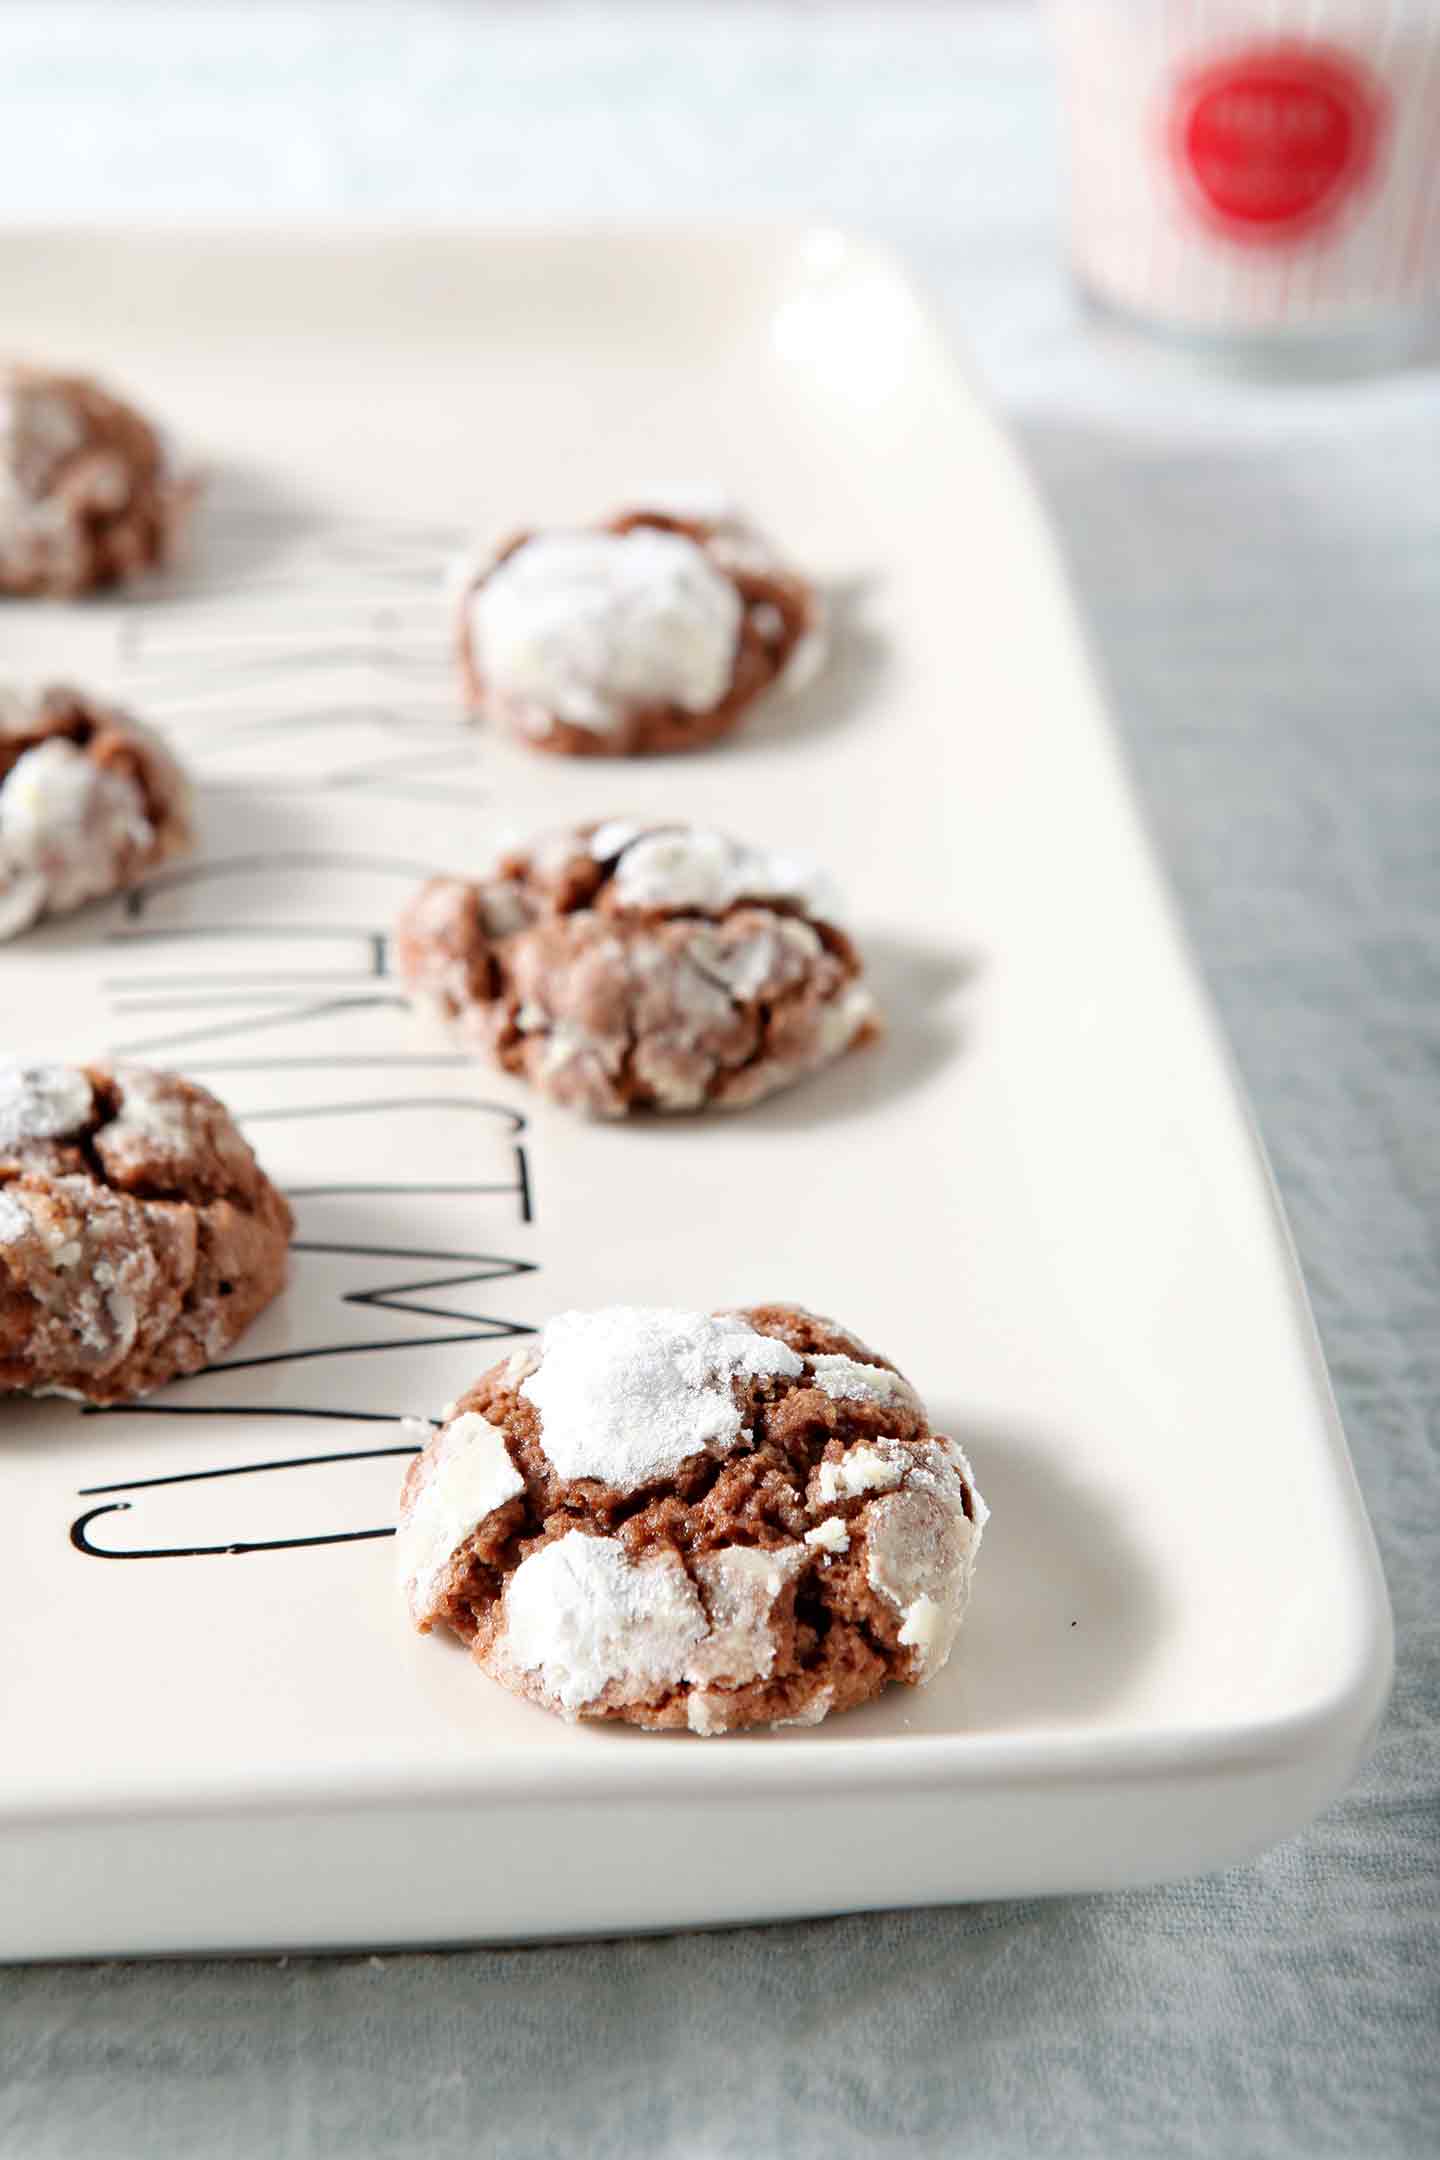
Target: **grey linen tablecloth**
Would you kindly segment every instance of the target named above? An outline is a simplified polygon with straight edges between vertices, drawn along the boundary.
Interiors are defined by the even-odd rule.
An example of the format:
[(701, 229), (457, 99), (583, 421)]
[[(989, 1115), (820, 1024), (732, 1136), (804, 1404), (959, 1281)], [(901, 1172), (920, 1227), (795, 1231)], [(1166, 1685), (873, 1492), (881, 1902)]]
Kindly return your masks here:
[(1216, 382), (1092, 335), (1072, 310), (1056, 255), (1053, 120), (1041, 24), (1026, 6), (686, 4), (480, 6), (9, 4), (0, 15), (0, 215), (122, 218), (141, 215), (822, 213), (868, 229), (906, 254), (1012, 421), (1059, 527), (1160, 843), (1259, 1113), (1295, 1229), (1396, 1607), (1399, 1681), (1378, 1752), (1350, 1795), (1310, 1831), (1246, 1869), (1177, 1887), (1121, 1896), (907, 1913), (620, 1943), (398, 1957), (15, 1969), (0, 1974), (0, 2152), (6, 2159), (356, 2155), (905, 2154), (1417, 2155), (1440, 2149), (1437, 2011), (1440, 1645), (1436, 1544), (1440, 1464), (1440, 388), (1434, 375), (1271, 391)]

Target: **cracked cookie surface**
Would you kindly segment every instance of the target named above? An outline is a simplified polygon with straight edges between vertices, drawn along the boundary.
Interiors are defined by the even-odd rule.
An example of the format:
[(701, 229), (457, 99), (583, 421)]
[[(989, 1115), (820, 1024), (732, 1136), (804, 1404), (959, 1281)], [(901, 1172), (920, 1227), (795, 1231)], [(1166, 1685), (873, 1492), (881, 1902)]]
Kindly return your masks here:
[(206, 1090), (177, 1075), (132, 1065), (82, 1067), (0, 1059), (0, 1390), (58, 1393), (105, 1405), (135, 1399), (222, 1356), (284, 1284), (292, 1219), (287, 1202), (265, 1176), (224, 1106)]
[(686, 514), (646, 507), (622, 513), (598, 527), (520, 534), (462, 576), (459, 652), (465, 701), (477, 715), (500, 723), (532, 747), (575, 756), (610, 756), (679, 751), (702, 746), (731, 731), (757, 698), (774, 687), (802, 688), (824, 660), (824, 633), (819, 599), (808, 581), (779, 562), (761, 536), (734, 513)]
[(0, 688), (0, 941), (15, 936), (44, 916), (64, 913), (135, 884), (157, 866), (189, 851), (193, 843), (188, 782), (163, 740), (130, 716), (67, 687), (53, 686), (31, 694)]
[(193, 482), (176, 473), (162, 436), (138, 411), (88, 378), (0, 361), (0, 595), (68, 598), (124, 581), (164, 565), (171, 558), (195, 491)]
[(563, 1314), (453, 1404), (405, 1477), (397, 1554), (404, 1597), (417, 1628), (449, 1627), (495, 1681), (559, 1714), (713, 1735), (756, 1724), (810, 1724), (871, 1699), (889, 1682), (924, 1683), (946, 1664), (963, 1615), (987, 1510), (959, 1445), (931, 1430), (921, 1399), (895, 1368), (839, 1324), (778, 1303), (716, 1314), (628, 1306)]
[(553, 834), (502, 856), (488, 878), (433, 878), (411, 901), (396, 924), (395, 953), (401, 978), (417, 1006), (433, 1014), (461, 1040), (562, 1103), (592, 1115), (745, 1107), (878, 1037), (881, 1023), (854, 945), (833, 920), (833, 899), (824, 880), (791, 858), (751, 850), (703, 827), (649, 827), (614, 821)]

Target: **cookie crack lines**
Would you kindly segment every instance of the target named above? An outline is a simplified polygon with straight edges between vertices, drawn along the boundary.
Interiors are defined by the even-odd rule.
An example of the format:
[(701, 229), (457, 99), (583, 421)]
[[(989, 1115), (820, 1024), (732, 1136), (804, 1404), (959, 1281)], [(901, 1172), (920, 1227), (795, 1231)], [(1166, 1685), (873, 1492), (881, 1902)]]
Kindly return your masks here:
[(610, 822), (553, 833), (504, 854), (485, 878), (439, 877), (423, 886), (396, 923), (396, 970), (417, 1007), (436, 1016), (458, 1039), (568, 1106), (596, 1116), (748, 1106), (878, 1037), (881, 1025), (854, 946), (837, 922), (828, 882), (789, 856), (748, 848), (711, 829)]
[(961, 1620), (986, 1512), (959, 1446), (934, 1432), (909, 1382), (844, 1329), (792, 1306), (764, 1306), (726, 1315), (627, 1307), (563, 1314), (454, 1403), (408, 1473), (401, 1501), (398, 1566), (412, 1618), (422, 1631), (446, 1625), (500, 1684), (564, 1714), (712, 1734), (751, 1724), (809, 1722), (869, 1699), (891, 1680), (919, 1684), (944, 1666)]

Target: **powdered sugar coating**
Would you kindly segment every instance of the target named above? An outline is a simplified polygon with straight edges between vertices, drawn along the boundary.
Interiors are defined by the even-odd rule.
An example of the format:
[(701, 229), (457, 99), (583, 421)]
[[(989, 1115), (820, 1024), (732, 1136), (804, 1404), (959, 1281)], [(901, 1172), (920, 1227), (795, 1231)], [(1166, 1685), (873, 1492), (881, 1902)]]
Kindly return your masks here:
[(733, 1000), (746, 1001), (762, 997), (769, 984), (792, 978), (821, 964), (824, 952), (819, 936), (808, 922), (787, 916), (774, 916), (736, 937), (719, 934), (716, 927), (698, 923), (691, 938), (688, 955), (694, 970)]
[(29, 1212), (9, 1193), (0, 1187), (0, 1244), (11, 1243), (29, 1234), (31, 1227)]
[[(189, 845), (188, 794), (181, 774), (162, 743), (138, 722), (59, 689), (32, 696), (9, 694), (0, 739), (0, 939), (16, 935), (45, 914), (68, 912), (134, 882), (144, 871)], [(16, 755), (13, 748), (28, 735), (34, 739)]]
[(468, 605), (476, 665), (501, 696), (515, 703), (601, 734), (614, 730), (629, 708), (672, 704), (698, 714), (718, 704), (730, 686), (741, 615), (741, 599), (732, 581), (713, 566), (702, 548), (681, 534), (642, 526), (627, 532), (581, 531), (540, 534), (524, 542), (477, 585)]
[[(467, 1411), (444, 1425), (430, 1455), (425, 1478), (414, 1488), (408, 1487), (397, 1535), (396, 1566), (411, 1614), (417, 1625), (427, 1625), (434, 1616), (437, 1593), (456, 1556), (478, 1528), (496, 1510), (524, 1490), (524, 1481), (508, 1454), (503, 1433), (477, 1413)], [(430, 1439), (428, 1428), (422, 1428), (426, 1442)]]
[(147, 851), (155, 838), (139, 790), (125, 774), (99, 771), (75, 745), (54, 739), (24, 752), (0, 785), (0, 905), (20, 891), (26, 896), (23, 906), (16, 900), (6, 931), (11, 935), (45, 912), (68, 912), (115, 888), (117, 859)]
[(645, 828), (627, 820), (607, 820), (596, 826), (588, 837), (588, 851), (593, 860), (603, 863), (613, 860), (640, 838)]
[(712, 1737), (727, 1731), (728, 1706), (724, 1692), (695, 1688), (688, 1693), (685, 1704), (687, 1730), (699, 1737)]
[(898, 1609), (903, 1619), (897, 1640), (915, 1653), (917, 1679), (929, 1679), (948, 1659), (968, 1601), (974, 1567), (988, 1513), (962, 1452), (953, 1442), (931, 1441), (916, 1449), (905, 1470), (902, 1488), (881, 1498), (871, 1509), (866, 1525), (867, 1573), (870, 1584)]
[[(67, 828), (79, 828), (85, 821), (101, 776), (73, 743), (63, 739), (52, 739), (22, 753), (0, 787), (0, 833), (13, 851), (28, 843), (33, 847), (46, 833), (58, 836)], [(134, 816), (144, 816), (133, 783), (125, 791)]]
[(534, 1677), (565, 1711), (574, 1713), (604, 1698), (614, 1706), (659, 1687), (692, 1686), (690, 1729), (705, 1732), (722, 1729), (723, 1695), (710, 1698), (711, 1716), (704, 1716), (705, 1691), (720, 1683), (729, 1688), (769, 1676), (775, 1659), (772, 1611), (804, 1561), (800, 1548), (766, 1552), (734, 1546), (701, 1556), (693, 1563), (693, 1579), (675, 1555), (656, 1554), (632, 1561), (619, 1540), (570, 1532), (527, 1557), (513, 1575), (504, 1594), (504, 1631), (491, 1655), (497, 1663)]
[(10, 1150), (28, 1142), (59, 1138), (81, 1129), (91, 1115), (94, 1091), (86, 1074), (76, 1067), (41, 1061), (27, 1061), (0, 1055), (0, 1149)]
[(678, 827), (645, 832), (622, 849), (614, 875), (614, 892), (621, 906), (641, 911), (724, 913), (742, 900), (785, 903), (830, 920), (838, 919), (839, 899), (829, 880), (811, 865), (782, 852), (754, 849), (708, 827)]
[(142, 1067), (125, 1065), (115, 1069), (124, 1082), (124, 1093), (120, 1108), (107, 1129), (107, 1142), (145, 1143), (152, 1148), (170, 1152), (191, 1145), (194, 1128), (194, 1114), (190, 1105), (174, 1091), (171, 1076)]
[(684, 1672), (685, 1679), (701, 1686), (720, 1681), (732, 1686), (768, 1678), (774, 1666), (776, 1642), (772, 1616), (777, 1602), (804, 1565), (805, 1555), (799, 1544), (776, 1549), (730, 1546), (698, 1556), (691, 1565), (707, 1610), (708, 1626), (705, 1638), (691, 1653)]
[(881, 1492), (897, 1488), (903, 1480), (908, 1457), (899, 1441), (882, 1438), (874, 1444), (854, 1446), (839, 1462), (822, 1462), (815, 1478), (817, 1496), (822, 1505), (872, 1492)]
[(779, 1375), (796, 1378), (804, 1367), (794, 1351), (736, 1319), (668, 1308), (611, 1307), (595, 1311), (562, 1313), (546, 1325), (540, 1339), (541, 1362), (518, 1391), (540, 1412), (542, 1445), (559, 1475), (567, 1479), (592, 1478), (620, 1492), (630, 1492), (674, 1474), (692, 1455), (724, 1456), (741, 1442), (741, 1415), (732, 1391), (735, 1381)]
[(726, 506), (666, 503), (626, 509), (592, 529), (519, 534), (491, 558), (472, 557), (460, 567), (460, 666), (466, 701), (474, 713), (498, 721), (534, 748), (574, 756), (629, 756), (693, 750), (729, 734), (758, 697), (799, 686), (815, 668), (824, 650), (823, 612), (818, 595), (739, 514)]
[(887, 1367), (861, 1362), (843, 1354), (815, 1354), (809, 1361), (814, 1384), (832, 1399), (865, 1402), (883, 1406), (901, 1402), (912, 1405), (917, 1401), (914, 1391), (902, 1375)]
[(507, 1583), (504, 1598), (504, 1631), (495, 1659), (522, 1674), (533, 1675), (562, 1710), (573, 1713), (606, 1695), (615, 1704), (682, 1681), (687, 1659), (705, 1634), (707, 1622), (700, 1599), (678, 1559), (659, 1556), (632, 1563), (620, 1541), (572, 1531), (525, 1558)]
[(158, 1293), (161, 1257), (146, 1235), (137, 1204), (125, 1196), (98, 1190), (82, 1175), (54, 1177), (42, 1190), (25, 1184), (11, 1189), (4, 1196), (20, 1214), (5, 1242), (13, 1249), (13, 1261), (26, 1267), (57, 1326), (63, 1326), (73, 1360), (87, 1370), (102, 1370), (119, 1363), (132, 1351), (139, 1329), (139, 1313)]

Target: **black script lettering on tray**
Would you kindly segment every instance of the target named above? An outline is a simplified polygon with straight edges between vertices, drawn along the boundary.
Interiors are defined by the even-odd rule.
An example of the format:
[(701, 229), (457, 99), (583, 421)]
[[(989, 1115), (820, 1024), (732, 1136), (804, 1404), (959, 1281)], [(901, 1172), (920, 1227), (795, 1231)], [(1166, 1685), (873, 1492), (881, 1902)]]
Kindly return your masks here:
[[(462, 1199), (492, 1222), (533, 1228), (537, 1211), (524, 1115), (510, 1105), (462, 1092), (470, 1058), (422, 1051), (345, 1050), (343, 1032), (353, 1017), (406, 1007), (390, 976), (387, 932), (368, 924), (272, 919), (259, 910), (167, 925), (154, 920), (167, 893), (204, 887), (229, 900), (255, 882), (337, 870), (413, 882), (430, 868), (418, 862), (320, 852), (262, 851), (172, 870), (125, 898), (122, 924), (108, 933), (108, 960), (123, 967), (101, 986), (123, 1031), (113, 1056), (177, 1063), (203, 1083), (225, 1075), (224, 1092), (242, 1129), (307, 1121), (347, 1137), (356, 1175), (286, 1186), (300, 1215), (310, 1204), (406, 1194)], [(174, 1471), (80, 1489), (85, 1506), (68, 1527), (71, 1545), (85, 1557), (109, 1560), (230, 1557), (352, 1543), (394, 1535), (394, 1524), (162, 1543), (145, 1534), (146, 1499), (180, 1487), (237, 1488), (263, 1478), (283, 1518), (287, 1477), (333, 1469), (343, 1485), (345, 1466), (418, 1453), (419, 1441), (399, 1436), (397, 1414), (364, 1407), (285, 1405), (230, 1396), (222, 1403), (185, 1401), (197, 1383), (219, 1376), (356, 1356), (374, 1359), (424, 1346), (525, 1338), (534, 1325), (490, 1307), (506, 1302), (501, 1285), (537, 1272), (540, 1262), (517, 1254), (312, 1233), (308, 1226), (291, 1241), (297, 1262), (338, 1263), (343, 1284), (314, 1305), (332, 1316), (323, 1333), (276, 1351), (241, 1353), (169, 1385), (165, 1401), (84, 1409), (85, 1417), (158, 1417), (186, 1421), (187, 1438), (215, 1417), (390, 1429), (396, 1437), (381, 1445), (333, 1448), (220, 1467), (178, 1463)], [(406, 1144), (432, 1134), (436, 1115), (459, 1117), (490, 1137), (494, 1175), (439, 1177)], [(286, 1075), (308, 1089), (322, 1073), (322, 1099), (245, 1101), (248, 1086), (285, 1092)], [(364, 1330), (368, 1314), (412, 1316), (419, 1326), (388, 1337)], [(444, 1093), (417, 1092), (428, 1076), (444, 1074)]]

